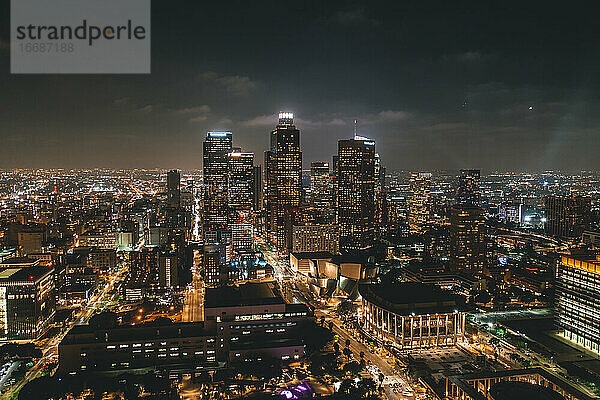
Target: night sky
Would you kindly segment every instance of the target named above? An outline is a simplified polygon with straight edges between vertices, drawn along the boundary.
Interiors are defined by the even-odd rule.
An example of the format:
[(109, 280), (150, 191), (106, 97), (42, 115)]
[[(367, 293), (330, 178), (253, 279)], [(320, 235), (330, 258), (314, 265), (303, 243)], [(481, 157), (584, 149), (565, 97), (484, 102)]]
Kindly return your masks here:
[(152, 4), (152, 75), (9, 75), (9, 1), (1, 2), (0, 69), (0, 168), (87, 167), (201, 169), (202, 143), (207, 130), (232, 130), (235, 145), (256, 153), (256, 163), (261, 163), (279, 110), (294, 111), (301, 136), (304, 165), (316, 160), (329, 160), (337, 150), (337, 140), (352, 136), (352, 119), (358, 118), (360, 134), (373, 138), (388, 170), (417, 170), (473, 168), (521, 171), (598, 169), (600, 149), (600, 30), (596, 13), (571, 1), (554, 8), (543, 2), (459, 2), (366, 2), (304, 1), (286, 2), (176, 1), (154, 0)]

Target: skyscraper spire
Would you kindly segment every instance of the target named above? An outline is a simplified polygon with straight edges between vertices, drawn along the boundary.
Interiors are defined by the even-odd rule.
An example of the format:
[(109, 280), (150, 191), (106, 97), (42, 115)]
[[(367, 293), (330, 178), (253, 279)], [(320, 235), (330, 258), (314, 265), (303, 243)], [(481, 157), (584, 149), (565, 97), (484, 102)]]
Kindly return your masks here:
[(354, 138), (356, 139), (358, 135), (357, 128), (358, 123), (357, 119), (354, 119), (353, 124)]

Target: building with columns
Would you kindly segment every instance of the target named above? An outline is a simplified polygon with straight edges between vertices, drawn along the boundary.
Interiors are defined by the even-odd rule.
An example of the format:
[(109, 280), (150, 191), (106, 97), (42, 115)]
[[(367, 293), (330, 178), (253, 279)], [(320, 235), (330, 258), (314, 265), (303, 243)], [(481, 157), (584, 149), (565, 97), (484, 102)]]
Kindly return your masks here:
[(464, 301), (461, 296), (433, 285), (411, 282), (389, 282), (373, 284), (361, 284), (358, 289), (362, 299), (362, 306), (360, 310), (359, 317), (366, 330), (370, 331), (379, 338), (395, 342), (396, 346), (402, 349), (428, 348), (432, 347), (453, 346), (464, 339), (465, 331), (465, 322)]

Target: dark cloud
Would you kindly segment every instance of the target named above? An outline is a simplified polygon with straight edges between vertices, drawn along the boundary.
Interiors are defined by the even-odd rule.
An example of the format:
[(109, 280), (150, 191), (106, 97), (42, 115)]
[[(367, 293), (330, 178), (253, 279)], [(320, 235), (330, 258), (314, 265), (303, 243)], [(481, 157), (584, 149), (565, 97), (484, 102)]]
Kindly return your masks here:
[[(476, 167), (509, 170), (559, 168), (566, 169), (595, 168), (600, 147), (599, 83), (600, 55), (597, 50), (599, 32), (592, 13), (572, 7), (505, 2), (496, 4), (437, 2), (367, 2), (326, 1), (290, 3), (207, 2), (154, 2), (152, 26), (152, 74), (144, 76), (96, 75), (10, 76), (7, 32), (0, 32), (0, 133), (5, 141), (0, 148), (0, 167), (162, 167), (201, 168), (202, 141), (207, 130), (232, 129), (236, 144), (256, 153), (260, 163), (279, 110), (294, 111), (301, 132), (304, 161), (329, 160), (336, 151), (338, 139), (352, 136), (354, 119), (358, 119), (359, 133), (375, 139), (383, 160), (390, 170)], [(8, 13), (2, 15), (3, 26), (9, 26)]]

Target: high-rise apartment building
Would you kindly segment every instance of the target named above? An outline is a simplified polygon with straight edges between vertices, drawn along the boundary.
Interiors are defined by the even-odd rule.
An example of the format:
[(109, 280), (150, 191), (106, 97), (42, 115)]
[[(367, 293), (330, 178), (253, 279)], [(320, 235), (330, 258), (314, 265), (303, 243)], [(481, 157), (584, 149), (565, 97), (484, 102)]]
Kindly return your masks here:
[(277, 127), (271, 132), (270, 145), (270, 150), (265, 152), (267, 226), (272, 238), (280, 251), (287, 251), (291, 245), (291, 225), (289, 221), (293, 208), (298, 207), (301, 200), (302, 153), (300, 149), (300, 131), (295, 127), (292, 113), (286, 112), (280, 112)]
[(458, 204), (465, 205), (476, 206), (480, 205), (480, 169), (461, 169), (460, 172), (457, 193), (456, 199)]
[(548, 195), (545, 199), (545, 216), (546, 220), (545, 227), (546, 233), (553, 236), (562, 237), (579, 237), (587, 227), (589, 223), (591, 215), (591, 198), (582, 196), (566, 196)]
[(411, 173), (410, 180), (409, 213), (409, 229), (411, 233), (415, 234), (423, 232), (430, 218), (430, 201), (431, 179), (431, 173)]
[(372, 244), (375, 233), (376, 216), (375, 195), (375, 142), (364, 137), (356, 136), (352, 139), (339, 140), (338, 145), (337, 176), (336, 211), (340, 232), (340, 248), (347, 250), (363, 248)]
[(474, 206), (464, 205), (456, 205), (451, 208), (450, 213), (450, 266), (452, 270), (473, 273), (482, 273), (485, 263), (485, 223), (482, 209)]

